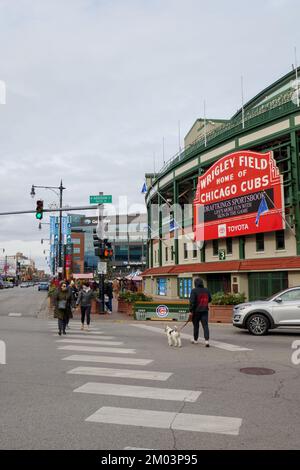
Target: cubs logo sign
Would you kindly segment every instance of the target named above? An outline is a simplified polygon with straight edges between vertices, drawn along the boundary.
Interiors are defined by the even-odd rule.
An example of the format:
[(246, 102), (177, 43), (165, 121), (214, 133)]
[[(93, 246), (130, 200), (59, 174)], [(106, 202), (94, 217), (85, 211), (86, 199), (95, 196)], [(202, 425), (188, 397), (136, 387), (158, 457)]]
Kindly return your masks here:
[(165, 305), (159, 305), (156, 309), (156, 313), (159, 318), (166, 318), (168, 316), (169, 312), (169, 308)]

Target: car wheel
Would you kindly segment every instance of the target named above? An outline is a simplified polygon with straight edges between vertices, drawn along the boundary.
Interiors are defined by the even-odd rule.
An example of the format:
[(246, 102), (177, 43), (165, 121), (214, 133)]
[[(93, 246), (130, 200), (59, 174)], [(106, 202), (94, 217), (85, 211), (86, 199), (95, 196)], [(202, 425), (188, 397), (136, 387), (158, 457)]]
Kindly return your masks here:
[(267, 334), (269, 327), (269, 320), (262, 314), (254, 314), (252, 315), (251, 315), (247, 322), (247, 326), (248, 330), (252, 335), (261, 336)]

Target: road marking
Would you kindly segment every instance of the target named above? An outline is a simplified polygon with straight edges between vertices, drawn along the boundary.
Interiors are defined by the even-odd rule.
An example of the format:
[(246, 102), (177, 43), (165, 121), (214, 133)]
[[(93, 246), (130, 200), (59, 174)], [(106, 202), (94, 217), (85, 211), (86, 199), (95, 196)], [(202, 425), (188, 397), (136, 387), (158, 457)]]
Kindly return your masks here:
[[(87, 336), (90, 335), (100, 335), (104, 333), (102, 331), (92, 330), (88, 330), (90, 331), (84, 330), (85, 331), (74, 329), (75, 328), (69, 329), (67, 327), (66, 332), (69, 332), (69, 334), (82, 334)], [(58, 331), (58, 326), (55, 328), (51, 328), (50, 331), (51, 332), (53, 333)]]
[(133, 349), (111, 348), (107, 347), (97, 347), (83, 346), (77, 345), (79, 346), (73, 345), (67, 345), (69, 346), (58, 347), (58, 349), (63, 350), (81, 351), (98, 352), (128, 354), (135, 354), (137, 350)]
[(157, 411), (138, 409), (111, 407), (102, 407), (92, 415), (85, 420), (89, 422), (105, 423), (132, 426), (147, 427), (185, 431), (211, 433), (231, 435), (238, 436), (240, 428), (243, 419), (228, 417), (190, 414), (171, 412)]
[(13, 317), (21, 317), (22, 315), (22, 313), (9, 313), (8, 316)]
[(74, 355), (63, 358), (62, 360), (81, 362), (107, 363), (112, 364), (119, 364), (128, 365), (143, 366), (147, 365), (153, 362), (153, 360), (147, 359), (138, 359), (118, 357), (101, 356), (85, 355)]
[[(68, 329), (71, 331), (71, 330), (73, 331), (85, 333), (91, 333), (93, 332), (98, 333), (102, 333), (102, 331), (96, 328), (91, 327), (90, 326), (88, 331), (85, 326), (84, 330), (82, 330), (80, 326), (72, 326)], [(57, 328), (58, 324), (54, 325), (53, 325), (49, 328), (52, 330), (56, 328)]]
[(200, 391), (185, 390), (179, 389), (161, 388), (127, 385), (112, 383), (114, 384), (107, 383), (89, 382), (74, 390), (74, 392), (82, 393), (129, 397), (141, 398), (156, 399), (172, 401), (194, 402), (197, 400), (201, 393)]
[[(215, 347), (229, 351), (235, 352), (240, 351), (252, 351), (253, 349), (246, 348), (231, 344), (218, 341), (214, 341), (210, 340), (210, 345)], [(154, 327), (150, 326), (144, 325), (131, 324), (131, 326), (148, 330), (153, 332), (158, 333), (165, 335), (165, 333), (164, 329)], [(191, 335), (181, 333), (181, 337), (185, 339), (191, 339)], [(204, 339), (199, 338), (199, 341), (204, 344), (206, 344), (205, 343)]]
[(109, 377), (122, 378), (128, 378), (144, 380), (149, 380), (166, 381), (172, 374), (172, 373), (153, 371), (142, 370), (120, 369), (105, 368), (93, 367), (78, 367), (67, 372), (68, 374), (89, 375)]
[(55, 341), (58, 343), (68, 343), (89, 344), (93, 344), (101, 346), (120, 346), (124, 344), (123, 342), (111, 341), (102, 341), (95, 339), (60, 339)]
[[(67, 332), (67, 338), (78, 339), (89, 338), (89, 336), (87, 334), (86, 336), (80, 335), (74, 332), (74, 333)], [(117, 338), (114, 336), (107, 336), (99, 335), (99, 339), (96, 335), (92, 335), (94, 336), (90, 337), (91, 340), (97, 339), (102, 340), (113, 340)], [(57, 338), (57, 331), (56, 334), (52, 334), (54, 335), (52, 336)]]

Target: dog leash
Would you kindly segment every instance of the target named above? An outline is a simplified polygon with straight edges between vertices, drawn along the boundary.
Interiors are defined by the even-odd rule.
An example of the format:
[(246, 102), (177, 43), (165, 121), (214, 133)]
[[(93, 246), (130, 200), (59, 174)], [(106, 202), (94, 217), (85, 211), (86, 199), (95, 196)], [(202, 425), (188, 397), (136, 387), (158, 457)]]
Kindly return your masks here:
[(192, 319), (192, 315), (190, 312), (188, 319), (185, 323), (179, 330), (179, 333)]

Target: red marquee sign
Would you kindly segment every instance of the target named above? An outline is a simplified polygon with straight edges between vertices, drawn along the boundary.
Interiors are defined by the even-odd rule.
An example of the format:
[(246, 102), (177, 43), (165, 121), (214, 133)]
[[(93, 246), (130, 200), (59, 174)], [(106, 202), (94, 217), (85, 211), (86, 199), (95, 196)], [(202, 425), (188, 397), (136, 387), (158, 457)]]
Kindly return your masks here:
[(238, 236), (285, 229), (283, 216), (284, 212), (283, 185), (282, 178), (276, 165), (272, 152), (260, 153), (249, 151), (238, 151), (225, 156), (212, 165), (206, 172), (198, 178), (198, 183), (194, 203), (194, 224), (195, 240), (199, 241)]

